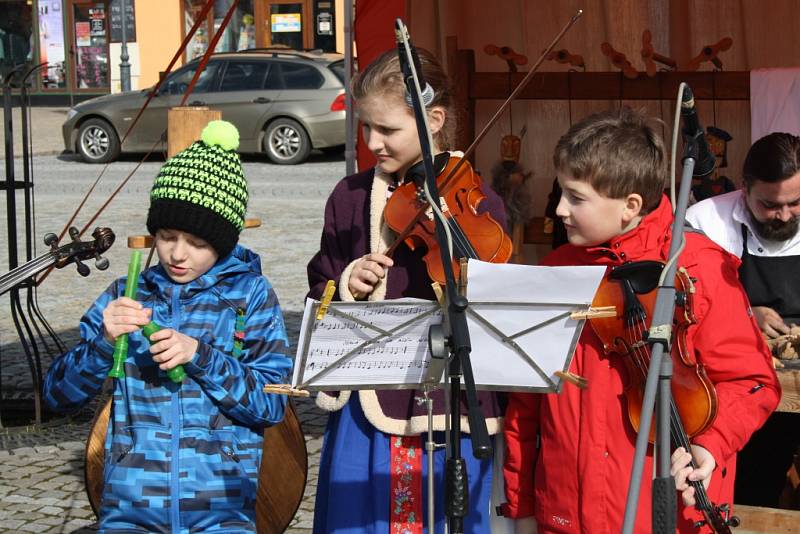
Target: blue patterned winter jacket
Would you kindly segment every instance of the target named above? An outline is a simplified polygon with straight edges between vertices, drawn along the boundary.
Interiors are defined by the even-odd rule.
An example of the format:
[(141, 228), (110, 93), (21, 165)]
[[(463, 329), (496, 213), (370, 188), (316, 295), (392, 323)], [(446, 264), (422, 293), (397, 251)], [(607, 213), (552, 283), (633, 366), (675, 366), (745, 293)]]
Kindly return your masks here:
[[(111, 421), (106, 439), (104, 481), (100, 523), (101, 532), (236, 532), (255, 532), (255, 503), (264, 427), (283, 420), (285, 397), (261, 392), (264, 384), (285, 382), (291, 367), (284, 322), (275, 293), (261, 272), (259, 256), (239, 246), (198, 279), (186, 284), (175, 284), (159, 265), (140, 274), (137, 300), (154, 311), (152, 319), (164, 328), (172, 328), (200, 341), (194, 359), (184, 366), (187, 376), (181, 385), (173, 384), (152, 360), (148, 342), (140, 331), (130, 334), (125, 380), (115, 380)], [(125, 277), (112, 284), (85, 314), (80, 323), (81, 343), (51, 364), (44, 385), (47, 406), (64, 413), (78, 409), (99, 393), (112, 363), (113, 345), (103, 337), (102, 312), (109, 302), (124, 294)], [(244, 340), (235, 342), (237, 316)]]

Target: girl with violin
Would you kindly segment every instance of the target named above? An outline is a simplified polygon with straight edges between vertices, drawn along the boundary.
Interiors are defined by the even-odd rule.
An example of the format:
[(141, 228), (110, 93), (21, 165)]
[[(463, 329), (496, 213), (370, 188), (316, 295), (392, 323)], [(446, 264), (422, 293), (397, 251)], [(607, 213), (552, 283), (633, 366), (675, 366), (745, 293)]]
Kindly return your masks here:
[[(378, 162), (374, 168), (345, 178), (337, 184), (327, 202), (320, 250), (308, 264), (309, 297), (319, 298), (328, 280), (336, 280), (335, 299), (344, 301), (393, 299), (404, 297), (435, 299), (422, 248), (411, 249), (404, 241), (392, 248), (398, 235), (385, 223), (384, 210), (394, 197), (398, 199), (403, 186), (415, 187), (410, 178), (422, 157), (414, 115), (406, 99), (399, 60), (394, 50), (380, 56), (354, 79), (352, 88), (366, 143)], [(426, 532), (422, 525), (426, 510), (427, 496), (423, 482), (428, 475), (422, 447), (427, 426), (426, 408), (414, 399), (422, 393), (412, 390), (363, 390), (318, 393), (317, 404), (330, 413), (321, 459), (314, 520), (314, 533)], [(449, 149), (456, 123), (448, 81), (438, 62), (429, 52), (419, 50), (423, 76), (434, 92), (426, 107), (436, 154)], [(468, 435), (462, 434), (462, 454), (468, 465), (470, 511), (464, 522), (464, 532), (489, 533), (492, 462), (475, 460)], [(490, 435), (500, 431), (502, 411), (496, 394), (482, 391), (479, 395)], [(486, 198), (478, 205), (478, 212), (488, 214), (499, 225), (506, 225), (501, 199), (486, 185), (479, 187)], [(444, 431), (444, 399), (440, 391), (434, 394), (434, 430)], [(436, 488), (442, 488), (445, 450), (436, 450)], [(442, 493), (436, 494), (437, 532), (444, 526)], [(461, 428), (469, 428), (464, 417)]]
[[(669, 250), (673, 213), (663, 191), (667, 175), (667, 152), (662, 140), (643, 115), (625, 108), (588, 117), (572, 127), (557, 143), (553, 161), (563, 193), (555, 213), (565, 222), (569, 243), (552, 252), (542, 262), (547, 265), (603, 265), (609, 268), (595, 301), (605, 292), (618, 298), (603, 304), (615, 304), (618, 316), (616, 333), (593, 318), (581, 335), (569, 370), (589, 381), (586, 390), (568, 386), (559, 394), (510, 394), (506, 417), (507, 454), (505, 472), (507, 503), (503, 505), (503, 514), (517, 519), (517, 532), (620, 532), (623, 522), (628, 484), (632, 468), (641, 395), (646, 370), (640, 366), (645, 357), (642, 334), (648, 327), (630, 318), (649, 316), (647, 293), (654, 289)], [(689, 232), (678, 262), (676, 285), (680, 295), (672, 354), (675, 370), (685, 362), (697, 363), (690, 372), (701, 379), (701, 397), (707, 398), (699, 429), (691, 439), (682, 440), (693, 456), (678, 446), (672, 458), (672, 470), (683, 501), (677, 521), (681, 532), (708, 532), (712, 522), (700, 504), (732, 504), (736, 454), (778, 405), (780, 390), (768, 351), (750, 311), (748, 300), (737, 278), (738, 260), (701, 234)], [(635, 532), (650, 532), (651, 484), (644, 482), (639, 501)], [(692, 401), (676, 408), (685, 423), (699, 407)], [(643, 470), (646, 479), (653, 470), (651, 447)], [(674, 440), (685, 432), (680, 428), (671, 433)], [(694, 522), (703, 520), (708, 522), (699, 529)], [(673, 381), (675, 404), (680, 401)]]

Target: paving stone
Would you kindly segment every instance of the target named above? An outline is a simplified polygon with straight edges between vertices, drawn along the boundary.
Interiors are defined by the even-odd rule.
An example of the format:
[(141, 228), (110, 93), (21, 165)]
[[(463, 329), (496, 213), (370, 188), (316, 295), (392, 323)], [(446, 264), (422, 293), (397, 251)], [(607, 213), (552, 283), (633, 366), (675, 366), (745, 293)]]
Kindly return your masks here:
[(52, 525), (45, 524), (37, 521), (24, 524), (19, 527), (20, 531), (27, 532), (43, 533), (52, 530)]

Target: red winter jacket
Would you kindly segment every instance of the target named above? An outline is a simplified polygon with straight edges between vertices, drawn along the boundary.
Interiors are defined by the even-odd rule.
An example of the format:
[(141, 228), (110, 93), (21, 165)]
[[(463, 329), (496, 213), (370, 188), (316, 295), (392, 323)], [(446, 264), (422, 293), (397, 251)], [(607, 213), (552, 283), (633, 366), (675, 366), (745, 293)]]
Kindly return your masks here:
[[(628, 421), (623, 391), (627, 373), (619, 357), (603, 355), (602, 344), (589, 325), (585, 325), (569, 370), (589, 380), (585, 391), (567, 384), (560, 394), (510, 394), (506, 417), (507, 456), (504, 468), (507, 501), (503, 514), (516, 518), (535, 515), (540, 533), (604, 533), (621, 531), (633, 459), (636, 436)], [(717, 463), (708, 492), (713, 503), (732, 503), (737, 451), (741, 449), (754, 431), (761, 426), (780, 401), (780, 388), (768, 352), (737, 276), (738, 260), (699, 233), (686, 233), (686, 245), (679, 262), (696, 281), (695, 312), (697, 323), (688, 328), (687, 337), (716, 387), (719, 411), (711, 427), (692, 441), (711, 451)], [(564, 245), (546, 257), (544, 265), (618, 265), (630, 261), (667, 259), (673, 214), (665, 196), (657, 209), (643, 218), (637, 228), (613, 239), (608, 246), (584, 247)], [(653, 472), (652, 447), (646, 459), (635, 532), (650, 532), (650, 478)], [(698, 511), (680, 506), (679, 523), (680, 532), (698, 532), (689, 521), (700, 519)]]

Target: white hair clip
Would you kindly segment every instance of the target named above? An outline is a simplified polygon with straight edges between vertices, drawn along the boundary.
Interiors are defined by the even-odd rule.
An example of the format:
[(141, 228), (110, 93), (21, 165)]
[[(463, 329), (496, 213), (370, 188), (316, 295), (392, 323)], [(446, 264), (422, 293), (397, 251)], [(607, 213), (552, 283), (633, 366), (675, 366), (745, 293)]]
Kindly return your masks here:
[[(428, 107), (433, 101), (435, 96), (435, 91), (429, 83), (426, 83), (424, 90), (422, 92), (422, 100), (424, 107)], [(413, 107), (413, 101), (410, 93), (406, 90), (405, 97), (405, 101), (409, 107)]]

